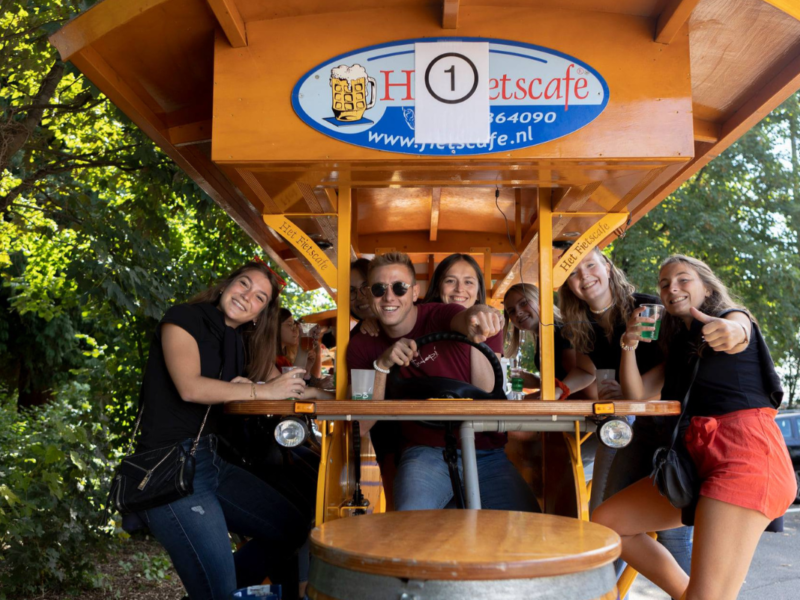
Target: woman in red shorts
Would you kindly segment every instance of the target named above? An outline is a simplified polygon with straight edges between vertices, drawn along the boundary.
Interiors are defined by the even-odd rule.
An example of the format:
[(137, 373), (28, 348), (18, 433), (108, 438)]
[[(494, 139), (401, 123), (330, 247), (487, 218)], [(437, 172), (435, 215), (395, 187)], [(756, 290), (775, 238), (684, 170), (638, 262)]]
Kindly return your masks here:
[[(663, 377), (662, 399), (682, 399), (692, 385), (678, 440), (683, 444), (678, 451), (688, 451), (699, 478), (699, 498), (692, 508), (680, 510), (660, 495), (651, 478), (645, 478), (610, 498), (597, 509), (591, 519), (613, 529), (622, 537), (622, 558), (674, 598), (726, 600), (736, 599), (761, 535), (770, 521), (783, 514), (795, 497), (797, 487), (788, 453), (774, 418), (783, 393), (764, 339), (748, 311), (733, 301), (726, 288), (703, 261), (676, 254), (663, 262), (659, 276), (660, 295), (666, 310), (659, 343), (664, 345), (667, 359), (661, 376), (656, 368), (643, 376)], [(644, 319), (636, 309), (622, 338), (621, 381), (624, 398), (642, 399), (650, 382), (643, 381), (636, 364), (635, 346), (645, 341), (640, 333), (653, 329), (653, 319)], [(678, 565), (670, 554), (645, 533), (693, 523), (695, 527), (691, 579)], [(692, 382), (694, 362), (699, 366)]]

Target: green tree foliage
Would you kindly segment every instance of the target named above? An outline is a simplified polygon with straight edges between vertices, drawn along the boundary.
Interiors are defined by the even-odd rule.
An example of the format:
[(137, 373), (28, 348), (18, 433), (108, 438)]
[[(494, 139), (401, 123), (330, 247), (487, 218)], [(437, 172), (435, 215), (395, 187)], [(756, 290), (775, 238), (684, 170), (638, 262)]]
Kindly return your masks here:
[[(0, 503), (0, 598), (53, 587), (78, 588), (93, 582), (93, 550), (102, 550), (109, 541), (109, 515), (102, 516), (109, 475), (132, 424), (142, 372), (154, 327), (169, 306), (189, 298), (261, 251), (237, 225), (76, 70), (60, 61), (46, 36), (93, 3), (62, 0), (0, 0), (0, 293)], [(323, 294), (305, 294), (292, 282), (285, 291), (284, 300), (298, 316), (330, 307)]]
[[(92, 2), (63, 2), (59, 0), (6, 0), (2, 5), (2, 77), (0, 85), (0, 171), (4, 174), (0, 190), (0, 279), (0, 308), (10, 317), (0, 325), (0, 377), (8, 390), (17, 390), (20, 406), (41, 404), (50, 398), (54, 389), (73, 378), (77, 369), (102, 353), (103, 360), (92, 363), (93, 391), (100, 393), (112, 410), (130, 411), (154, 325), (170, 304), (186, 299), (256, 254), (259, 250), (216, 205), (79, 73), (58, 60), (56, 51), (47, 43), (47, 35)], [(318, 296), (303, 298), (297, 285), (287, 288), (287, 299), (302, 314), (324, 304)]]
[(611, 253), (616, 263), (624, 269), (640, 290), (657, 294), (656, 278), (660, 262), (672, 253), (687, 254), (706, 261), (732, 291), (757, 317), (768, 340), (774, 357), (784, 366), (782, 372), (788, 397), (797, 396), (800, 322), (800, 176), (798, 161), (798, 96), (793, 96), (630, 229), (624, 238), (614, 243)]
[(0, 408), (0, 578), (0, 598), (30, 597), (49, 588), (78, 589), (95, 585), (94, 572), (95, 552), (107, 549), (113, 538), (103, 533), (100, 526), (105, 524), (101, 508), (107, 494), (112, 462), (109, 457), (109, 439), (104, 422), (87, 399), (91, 395), (87, 386), (74, 383), (62, 387), (57, 400), (44, 406), (16, 411)]

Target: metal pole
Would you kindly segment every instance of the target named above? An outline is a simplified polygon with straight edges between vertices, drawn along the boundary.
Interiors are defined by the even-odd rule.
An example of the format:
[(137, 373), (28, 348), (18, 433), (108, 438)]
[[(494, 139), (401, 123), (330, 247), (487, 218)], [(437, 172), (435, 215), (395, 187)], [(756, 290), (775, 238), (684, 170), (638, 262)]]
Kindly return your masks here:
[(463, 422), (460, 427), (461, 451), (464, 479), (466, 506), (469, 509), (481, 509), (481, 504), (476, 452), (475, 447), (475, 433), (471, 422)]

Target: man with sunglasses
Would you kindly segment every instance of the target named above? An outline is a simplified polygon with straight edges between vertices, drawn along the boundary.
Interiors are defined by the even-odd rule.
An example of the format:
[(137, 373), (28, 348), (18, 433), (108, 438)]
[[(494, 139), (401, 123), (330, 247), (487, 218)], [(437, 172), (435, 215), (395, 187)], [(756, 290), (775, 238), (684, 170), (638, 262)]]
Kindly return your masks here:
[[(388, 253), (374, 258), (368, 269), (368, 292), (371, 298), (372, 311), (381, 327), (378, 336), (358, 335), (352, 337), (347, 351), (347, 364), (350, 369), (373, 369), (377, 370), (375, 389), (381, 389), (380, 380), (397, 364), (402, 378), (441, 377), (471, 382), (470, 346), (454, 342), (436, 342), (418, 349), (414, 340), (427, 334), (448, 331), (462, 333), (474, 342), (486, 342), (499, 352), (503, 320), (499, 311), (485, 305), (476, 305), (467, 309), (458, 304), (431, 303), (415, 305), (419, 292), (413, 265), (407, 254)], [(441, 509), (451, 503), (453, 493), (448, 468), (443, 456), (445, 430), (410, 421), (402, 421), (400, 455), (393, 487), (395, 510)], [(475, 436), (482, 504), (485, 508), (508, 510), (537, 510), (536, 501), (529, 487), (506, 456), (504, 450), (506, 435), (497, 433), (479, 433)], [(362, 435), (373, 423), (362, 422)]]

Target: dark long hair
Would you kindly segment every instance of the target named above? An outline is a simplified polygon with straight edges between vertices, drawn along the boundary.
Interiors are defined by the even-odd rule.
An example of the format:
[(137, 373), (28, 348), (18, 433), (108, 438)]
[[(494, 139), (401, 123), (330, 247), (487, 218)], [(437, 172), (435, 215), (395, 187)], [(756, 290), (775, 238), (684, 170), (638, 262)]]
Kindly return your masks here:
[(482, 270), (473, 257), (467, 254), (461, 254), (457, 253), (449, 256), (439, 263), (432, 275), (426, 294), (421, 303), (443, 303), (440, 290), (443, 280), (452, 266), (458, 262), (462, 261), (466, 262), (475, 270), (478, 284), (478, 290), (475, 304), (482, 305), (486, 304), (486, 297), (485, 282)]
[(209, 303), (218, 306), (221, 295), (227, 287), (241, 275), (249, 271), (258, 271), (268, 279), (272, 287), (272, 294), (269, 301), (257, 318), (254, 326), (252, 322), (245, 323), (239, 328), (244, 338), (246, 359), (246, 372), (249, 378), (255, 381), (267, 381), (268, 377), (275, 365), (276, 349), (276, 337), (278, 333), (281, 287), (276, 275), (263, 264), (255, 261), (251, 261), (233, 271), (226, 278), (210, 288), (198, 294), (189, 300), (188, 304)]
[[(559, 306), (564, 322), (564, 337), (569, 339), (575, 349), (579, 352), (587, 354), (594, 349), (595, 336), (588, 304), (576, 297), (566, 282), (559, 288), (558, 295)], [(611, 260), (601, 252), (596, 246), (589, 254), (595, 253), (598, 259), (609, 266), (609, 288), (614, 305), (609, 309), (608, 321), (609, 327), (605, 329), (606, 336), (611, 341), (614, 325), (627, 322), (634, 309), (634, 298), (635, 286), (629, 282), (623, 271), (615, 266)]]

